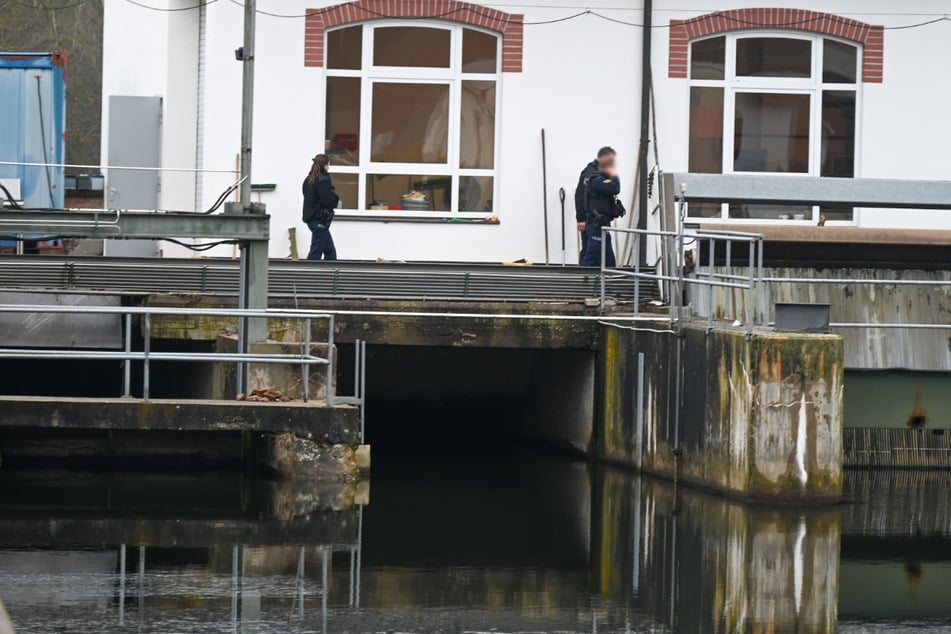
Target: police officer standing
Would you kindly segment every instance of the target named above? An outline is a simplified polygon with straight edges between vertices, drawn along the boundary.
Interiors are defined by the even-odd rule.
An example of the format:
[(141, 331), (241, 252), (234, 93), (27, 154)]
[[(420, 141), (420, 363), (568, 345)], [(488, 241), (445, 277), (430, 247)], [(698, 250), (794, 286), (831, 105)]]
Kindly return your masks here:
[(599, 151), (598, 172), (587, 182), (587, 212), (585, 220), (583, 250), (580, 262), (582, 266), (601, 266), (602, 240), (604, 243), (605, 265), (612, 268), (616, 266), (616, 260), (611, 241), (610, 235), (603, 232), (603, 228), (610, 225), (613, 220), (624, 216), (626, 212), (622, 204), (617, 197), (620, 192), (620, 185), (617, 174), (615, 153), (611, 150), (609, 154), (602, 157)]
[(576, 222), (581, 241), (579, 258), (579, 262), (583, 261), (587, 243), (586, 227), (589, 211), (589, 183), (600, 172), (600, 161), (614, 158), (616, 154), (614, 149), (607, 145), (599, 149), (596, 159), (587, 164), (580, 174), (575, 193)]

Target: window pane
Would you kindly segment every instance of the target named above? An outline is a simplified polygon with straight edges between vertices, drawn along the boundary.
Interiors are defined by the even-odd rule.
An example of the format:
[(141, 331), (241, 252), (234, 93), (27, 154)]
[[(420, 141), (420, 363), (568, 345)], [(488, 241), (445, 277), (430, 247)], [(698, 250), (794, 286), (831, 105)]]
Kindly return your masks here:
[(450, 30), (421, 27), (382, 27), (374, 29), (374, 65), (379, 66), (400, 66), (446, 68), (450, 68), (450, 44), (451, 34)]
[(449, 86), (445, 84), (376, 83), (373, 87), (372, 118), (371, 161), (378, 162), (419, 163), (448, 163), (448, 153)]
[(709, 173), (722, 173), (724, 107), (723, 102), (723, 89), (718, 87), (692, 87), (690, 91), (690, 127), (688, 168), (690, 172)]
[(493, 177), (489, 176), (460, 176), (459, 211), (468, 212), (493, 212)]
[(494, 161), (496, 85), (494, 81), (462, 81), (460, 144), (460, 167), (475, 169), (492, 169)]
[(725, 59), (725, 37), (722, 36), (693, 42), (691, 46), (691, 56), (690, 75), (692, 79), (720, 80), (724, 79)]
[(398, 175), (394, 174), (373, 174), (367, 176), (367, 208), (375, 210), (400, 209), (408, 211), (449, 211), (451, 202), (451, 176)]
[(753, 204), (730, 204), (729, 209), (729, 218), (754, 219), (781, 220), (791, 220), (800, 221), (812, 219), (812, 206), (775, 205)]
[(462, 65), (462, 73), (496, 73), (498, 65), (498, 44), (496, 36), (467, 28), (463, 30)]
[(687, 206), (687, 212), (689, 217), (702, 218), (720, 218), (722, 213), (721, 210), (721, 205), (718, 203), (689, 203)]
[(832, 177), (854, 177), (856, 93), (852, 91), (823, 91), (822, 97), (821, 154), (820, 175)]
[(820, 223), (823, 219), (826, 221), (852, 221), (854, 217), (854, 208), (841, 206), (832, 206), (828, 207), (820, 207)]
[[(326, 151), (334, 163), (357, 166), (359, 158), (359, 138), (361, 79), (348, 77), (328, 77), (326, 81)], [(353, 198), (351, 204), (357, 202)]]
[(362, 39), (363, 25), (334, 30), (327, 32), (327, 68), (332, 69), (359, 70), (362, 66)]
[(830, 83), (855, 83), (857, 75), (857, 48), (852, 45), (826, 39), (823, 43), (823, 82)]
[(811, 77), (812, 60), (811, 55), (812, 41), (787, 38), (741, 38), (736, 41), (736, 72), (738, 76), (785, 77)]
[(334, 172), (331, 163), (332, 179), (337, 194), (340, 198), (339, 209), (349, 209), (351, 210), (359, 208), (358, 193), (359, 174), (346, 174)]
[(810, 95), (803, 94), (737, 93), (735, 101), (734, 146), (734, 171), (745, 172), (781, 172), (808, 173), (809, 163)]

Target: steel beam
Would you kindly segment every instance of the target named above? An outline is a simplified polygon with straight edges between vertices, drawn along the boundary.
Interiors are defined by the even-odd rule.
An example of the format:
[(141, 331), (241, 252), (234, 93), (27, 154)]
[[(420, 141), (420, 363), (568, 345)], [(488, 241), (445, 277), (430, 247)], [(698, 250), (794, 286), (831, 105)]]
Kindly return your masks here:
[(874, 208), (925, 209), (951, 209), (951, 181), (926, 181), (906, 180), (814, 177), (779, 175), (759, 175), (667, 173), (665, 186), (669, 195), (687, 202), (736, 203), (847, 206)]
[(262, 241), (266, 242), (269, 238), (269, 217), (264, 214), (219, 214), (209, 215), (181, 212), (143, 211), (90, 211), (28, 210), (0, 210), (0, 235), (38, 234), (71, 237), (122, 239), (161, 239), (173, 237), (207, 239)]

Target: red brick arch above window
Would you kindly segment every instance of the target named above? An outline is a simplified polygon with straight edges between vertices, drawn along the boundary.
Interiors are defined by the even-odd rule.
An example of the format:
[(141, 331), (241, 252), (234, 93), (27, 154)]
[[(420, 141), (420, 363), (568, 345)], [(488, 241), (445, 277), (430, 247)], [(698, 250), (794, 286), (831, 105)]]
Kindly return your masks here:
[(305, 24), (305, 66), (320, 67), (324, 65), (324, 52), (325, 34), (328, 29), (349, 24), (388, 18), (432, 18), (475, 26), (496, 32), (502, 37), (502, 72), (522, 72), (523, 35), (523, 15), (507, 13), (483, 6), (452, 0), (357, 0), (324, 8), (308, 9)]
[(863, 46), (862, 61), (862, 81), (872, 83), (881, 83), (883, 79), (883, 27), (831, 14), (791, 8), (751, 8), (711, 13), (686, 20), (670, 20), (669, 66), (668, 73), (670, 78), (686, 78), (688, 74), (688, 49), (690, 40), (732, 31), (762, 29), (776, 29), (801, 31), (832, 36), (857, 43)]

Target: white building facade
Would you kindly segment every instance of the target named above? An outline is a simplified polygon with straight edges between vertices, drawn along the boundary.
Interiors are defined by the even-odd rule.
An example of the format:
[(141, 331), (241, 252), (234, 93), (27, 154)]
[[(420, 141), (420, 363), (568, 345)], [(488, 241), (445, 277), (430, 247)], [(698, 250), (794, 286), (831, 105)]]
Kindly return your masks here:
[[(258, 0), (252, 180), (272, 219), (271, 257), (290, 254), (288, 228), (297, 227), (299, 249), (305, 254), (310, 234), (301, 221), (301, 184), (316, 153), (328, 153), (341, 203), (333, 229), (340, 258), (445, 261), (544, 261), (546, 226), (550, 261), (561, 263), (563, 234), (567, 263), (578, 261), (573, 196), (578, 174), (602, 144), (614, 146), (620, 157), (623, 202), (636, 211), (635, 178), (640, 129), (643, 6), (609, 0), (590, 8), (568, 2), (471, 4), (447, 0), (359, 0), (342, 4), (303, 0)], [(938, 0), (917, 0), (897, 6), (884, 0), (807, 2), (796, 8), (699, 1), (682, 10), (677, 2), (655, 1), (651, 18), (653, 106), (650, 170), (946, 180), (951, 128), (946, 106), (951, 90), (944, 79), (951, 54), (951, 27)], [(121, 0), (108, 0), (105, 10), (103, 104), (112, 95), (162, 96), (162, 166), (216, 171), (208, 173), (168, 172), (162, 176), (160, 207), (167, 209), (207, 209), (235, 177), (240, 136), (241, 68), (233, 53), (242, 43), (243, 8), (238, 0), (148, 0), (153, 9)], [(689, 210), (698, 222), (795, 225), (825, 223), (877, 228), (951, 229), (951, 214), (935, 211), (707, 205)], [(166, 255), (184, 255), (176, 246), (165, 245)], [(557, 191), (567, 190), (563, 216)]]

